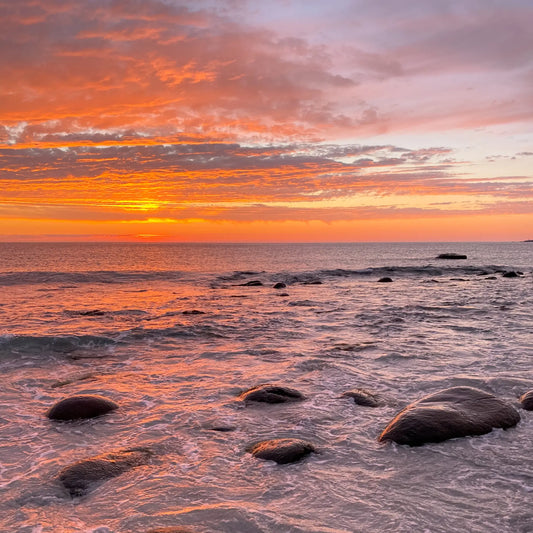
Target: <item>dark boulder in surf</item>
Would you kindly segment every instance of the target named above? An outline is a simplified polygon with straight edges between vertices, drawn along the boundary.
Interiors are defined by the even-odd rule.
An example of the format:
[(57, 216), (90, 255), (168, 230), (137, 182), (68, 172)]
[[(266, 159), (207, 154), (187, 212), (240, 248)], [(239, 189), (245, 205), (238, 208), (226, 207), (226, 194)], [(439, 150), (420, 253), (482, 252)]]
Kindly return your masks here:
[(97, 395), (78, 395), (63, 399), (50, 408), (46, 414), (48, 418), (56, 420), (74, 420), (91, 418), (105, 414), (118, 408), (118, 404), (104, 397)]
[(151, 451), (145, 448), (133, 448), (92, 457), (78, 462), (61, 470), (58, 476), (59, 481), (68, 491), (72, 497), (77, 497), (85, 494), (95, 485), (108, 479), (116, 477), (136, 467), (144, 465), (148, 463), (152, 455)]
[(442, 253), (437, 256), (437, 259), (447, 259), (451, 260), (458, 259), (467, 259), (467, 255), (463, 254), (453, 253)]
[(379, 437), (380, 442), (389, 441), (412, 446), (418, 446), (428, 443), (441, 442), (453, 438), (486, 434), (496, 428), (506, 429), (514, 426), (520, 421), (520, 415), (511, 405), (491, 394), (481, 390), (469, 387), (462, 386), (446, 389), (425, 397), (407, 406), (392, 420)]
[(310, 443), (304, 440), (287, 438), (262, 441), (249, 447), (246, 451), (250, 453), (257, 458), (274, 461), (280, 464), (285, 464), (299, 461), (309, 454), (316, 451), (315, 447)]
[(377, 396), (366, 390), (362, 389), (356, 389), (344, 392), (342, 395), (344, 397), (349, 397), (354, 400), (355, 404), (363, 406), (372, 407), (378, 407), (380, 404)]
[(520, 397), (520, 401), (521, 405), (524, 410), (533, 411), (533, 390), (525, 393)]
[(291, 402), (300, 401), (305, 399), (304, 395), (297, 390), (287, 387), (270, 384), (263, 384), (252, 388), (240, 394), (239, 398), (247, 402), (260, 402), (273, 404)]
[(521, 273), (514, 271), (507, 271), (502, 274), (502, 277), (507, 278), (516, 278), (520, 277)]
[(282, 282), (278, 282), (272, 287), (275, 289), (277, 289), (286, 288), (286, 284)]
[(385, 283), (392, 282), (393, 280), (389, 277), (383, 277), (379, 279), (378, 282)]

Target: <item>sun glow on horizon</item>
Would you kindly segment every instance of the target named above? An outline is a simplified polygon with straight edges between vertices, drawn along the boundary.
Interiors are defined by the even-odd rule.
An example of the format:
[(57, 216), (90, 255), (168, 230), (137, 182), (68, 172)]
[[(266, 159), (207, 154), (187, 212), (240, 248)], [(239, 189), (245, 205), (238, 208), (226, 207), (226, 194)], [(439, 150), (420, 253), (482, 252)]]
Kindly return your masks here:
[[(5, 37), (0, 82), (0, 242), (21, 239), (230, 241), (302, 240), (476, 240), (523, 240), (533, 226), (533, 130), (527, 73), (533, 66), (528, 33), (533, 13), (525, 0), (510, 5), (500, 0), (481, 10), (472, 4), (444, 18), (436, 2), (425, 2), (416, 20), (392, 3), (385, 20), (368, 0), (360, 3), (357, 14), (367, 23), (353, 26), (354, 9), (339, 1), (311, 9), (299, 0), (291, 3), (291, 12), (299, 12), (298, 23), (284, 19), (287, 6), (275, 0), (266, 13), (250, 2), (242, 2), (238, 19), (229, 4), (144, 1), (135, 14), (119, 3), (89, 11), (89, 5), (71, 0), (61, 7), (46, 2), (21, 0), (17, 5), (5, 3), (0, 26)], [(311, 32), (320, 19), (322, 32)]]

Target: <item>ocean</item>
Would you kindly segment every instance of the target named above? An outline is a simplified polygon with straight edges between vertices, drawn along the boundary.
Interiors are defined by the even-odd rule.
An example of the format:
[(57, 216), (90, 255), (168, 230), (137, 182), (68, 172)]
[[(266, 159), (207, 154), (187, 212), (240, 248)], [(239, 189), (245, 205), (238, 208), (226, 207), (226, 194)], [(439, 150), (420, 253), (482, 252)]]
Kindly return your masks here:
[[(533, 532), (533, 460), (533, 413), (520, 409), (518, 397), (533, 387), (533, 243), (208, 244), (0, 243), (0, 437), (0, 531), (7, 533), (144, 533), (155, 528), (184, 526), (198, 533), (510, 532)], [(395, 414), (410, 402), (442, 389), (460, 385), (473, 386), (492, 393), (518, 408), (522, 419), (515, 428), (418, 447), (378, 443), (378, 436)], [(57, 480), (60, 469), (91, 456), (140, 446), (154, 452), (149, 462), (96, 485), (84, 496), (71, 498)], [(118, 410), (86, 421), (58, 422), (46, 418), (46, 411), (59, 400), (77, 394), (100, 394), (119, 404)], [(312, 442), (318, 450), (301, 461), (283, 465), (253, 457), (247, 450), (252, 443), (272, 438), (297, 438)], [(238, 398), (241, 392), (265, 382), (288, 386), (306, 395), (303, 401), (287, 404), (250, 404)], [(361, 387), (380, 397), (380, 405), (374, 409), (356, 404), (342, 393)], [(467, 254), (467, 259), (437, 260), (440, 253)], [(524, 273), (512, 279), (502, 275), (509, 271)]]

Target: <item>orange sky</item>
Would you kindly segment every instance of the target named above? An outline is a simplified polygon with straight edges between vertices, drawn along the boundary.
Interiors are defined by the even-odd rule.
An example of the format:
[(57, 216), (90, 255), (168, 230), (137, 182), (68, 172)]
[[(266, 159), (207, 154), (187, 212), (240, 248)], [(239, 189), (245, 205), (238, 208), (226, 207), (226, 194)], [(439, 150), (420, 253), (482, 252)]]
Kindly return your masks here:
[(78, 0), (1, 0), (0, 77), (0, 241), (33, 240), (290, 241), (387, 241), (520, 240), (533, 237), (533, 55), (533, 10), (528, 1), (473, 2), (416, 0), (400, 9), (394, 0), (350, 2), (272, 1), (267, 8), (255, 2), (146, 0), (135, 4), (121, 0), (82, 2)]

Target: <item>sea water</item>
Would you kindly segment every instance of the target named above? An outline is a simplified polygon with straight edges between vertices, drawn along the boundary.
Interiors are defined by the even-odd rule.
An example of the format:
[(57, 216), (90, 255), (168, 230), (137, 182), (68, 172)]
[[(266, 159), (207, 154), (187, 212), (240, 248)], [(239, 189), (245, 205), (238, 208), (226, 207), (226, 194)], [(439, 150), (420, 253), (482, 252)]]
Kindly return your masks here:
[[(431, 532), (533, 532), (533, 460), (533, 414), (520, 409), (521, 421), (515, 428), (414, 448), (377, 442), (378, 435), (399, 410), (416, 399), (450, 386), (469, 385), (490, 392), (520, 408), (516, 398), (533, 387), (533, 243), (335, 244), (4, 244), (0, 244), (0, 487), (0, 531), (8, 533), (142, 533), (156, 527), (186, 526), (200, 533)], [(80, 498), (71, 498), (57, 482), (58, 471), (74, 462), (103, 453), (140, 446), (150, 448), (154, 454), (150, 463), (105, 481)], [(101, 394), (119, 403), (119, 409), (99, 418), (76, 422), (51, 422), (44, 414), (59, 399), (77, 394)], [(295, 464), (282, 465), (253, 458), (245, 448), (262, 439), (293, 437), (310, 441), (320, 451)], [(298, 389), (307, 399), (293, 404), (244, 404), (238, 397), (242, 391), (262, 383), (275, 383)], [(358, 406), (342, 392), (363, 387), (380, 397), (378, 408)], [(446, 251), (468, 255), (466, 260), (444, 260), (435, 258)], [(502, 277), (507, 270), (524, 273), (515, 278)], [(377, 282), (386, 275), (393, 283)]]

